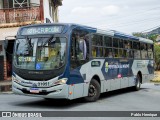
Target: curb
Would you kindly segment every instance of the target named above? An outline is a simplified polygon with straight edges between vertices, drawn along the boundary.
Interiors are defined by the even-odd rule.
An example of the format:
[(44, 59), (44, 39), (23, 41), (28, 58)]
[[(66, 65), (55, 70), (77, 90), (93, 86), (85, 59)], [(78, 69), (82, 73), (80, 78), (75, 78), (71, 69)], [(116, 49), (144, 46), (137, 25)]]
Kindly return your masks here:
[(4, 86), (0, 86), (0, 93), (7, 92), (11, 92), (12, 90), (12, 85), (2, 85)]
[(160, 83), (160, 80), (150, 80), (151, 83)]
[(8, 91), (4, 92), (0, 92), (0, 94), (13, 94), (13, 92), (11, 91)]

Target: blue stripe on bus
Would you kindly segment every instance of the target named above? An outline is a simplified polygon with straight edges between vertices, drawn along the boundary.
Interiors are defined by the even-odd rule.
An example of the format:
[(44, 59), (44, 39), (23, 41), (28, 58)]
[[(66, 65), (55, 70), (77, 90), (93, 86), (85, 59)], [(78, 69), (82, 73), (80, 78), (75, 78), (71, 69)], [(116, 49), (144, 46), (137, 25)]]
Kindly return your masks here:
[(114, 32), (114, 36), (117, 37), (126, 39), (130, 39), (139, 41), (139, 38), (134, 36), (125, 34), (115, 31)]
[(82, 67), (79, 67), (75, 69), (70, 71), (70, 75), (68, 80), (67, 83), (68, 84), (73, 84), (84, 83), (84, 80), (82, 76), (81, 77), (80, 68)]

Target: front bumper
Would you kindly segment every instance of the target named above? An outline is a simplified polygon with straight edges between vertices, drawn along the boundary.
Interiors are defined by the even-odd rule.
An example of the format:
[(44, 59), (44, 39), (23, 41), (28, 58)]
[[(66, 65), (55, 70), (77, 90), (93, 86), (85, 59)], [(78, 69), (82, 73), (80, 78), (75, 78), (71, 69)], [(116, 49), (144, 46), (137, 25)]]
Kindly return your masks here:
[(67, 84), (59, 85), (51, 87), (45, 88), (37, 88), (39, 92), (40, 93), (32, 93), (30, 92), (31, 88), (32, 87), (24, 86), (22, 85), (17, 83), (14, 81), (12, 81), (12, 91), (16, 94), (31, 96), (41, 97), (46, 98), (52, 98), (59, 99), (63, 98), (65, 99), (69, 99), (69, 95), (68, 93), (69, 89)]

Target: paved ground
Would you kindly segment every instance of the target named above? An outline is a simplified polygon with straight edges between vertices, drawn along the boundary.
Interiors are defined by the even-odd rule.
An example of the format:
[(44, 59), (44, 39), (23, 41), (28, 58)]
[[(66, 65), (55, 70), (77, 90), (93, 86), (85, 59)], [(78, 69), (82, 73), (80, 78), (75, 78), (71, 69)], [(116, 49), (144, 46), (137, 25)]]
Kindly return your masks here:
[[(119, 90), (107, 93), (101, 95), (100, 99), (96, 102), (92, 103), (86, 103), (83, 99), (79, 99), (71, 101), (63, 100), (59, 100), (47, 101), (42, 98), (31, 97), (25, 96), (21, 96), (12, 94), (12, 92), (4, 92), (0, 93), (0, 111), (160, 111), (160, 81), (160, 72), (155, 72), (155, 76), (154, 83), (149, 83), (143, 84), (141, 90), (139, 91), (132, 91), (131, 89), (127, 89)], [(100, 117), (92, 118), (91, 117), (85, 118), (87, 117), (79, 118), (70, 117), (64, 118), (59, 117), (56, 117), (52, 118), (48, 118), (46, 119), (64, 120), (68, 119), (69, 120), (73, 120), (78, 119), (83, 120), (81, 119), (88, 120), (98, 120), (96, 119), (104, 120), (129, 120), (127, 119), (135, 120), (151, 120), (151, 118), (132, 118), (122, 117), (118, 118), (110, 117), (112, 118), (107, 117), (103, 118), (105, 117), (98, 118)], [(11, 81), (6, 81), (4, 82), (0, 82), (1, 91), (3, 86), (5, 86), (4, 90), (10, 90), (11, 85)], [(36, 120), (40, 120), (45, 118), (33, 118)], [(152, 118), (152, 120), (159, 120), (159, 118)], [(17, 120), (21, 118), (16, 118)], [(4, 119), (7, 120), (9, 119)]]
[[(11, 94), (0, 94), (0, 111), (160, 111), (160, 86), (154, 86), (156, 85), (149, 83), (147, 83), (142, 85), (142, 87), (140, 91), (133, 91), (130, 89), (125, 89), (107, 93), (101, 95), (100, 99), (96, 102), (91, 103), (87, 103), (81, 99), (73, 100), (74, 101), (59, 100), (47, 101), (42, 98), (23, 96), (22, 96)], [(127, 120), (127, 118), (119, 118), (123, 120), (125, 119)], [(67, 119), (71, 120), (74, 118), (68, 118)], [(56, 118), (59, 119), (65, 119), (63, 118)], [(91, 120), (96, 120), (96, 118), (95, 118)], [(143, 118), (142, 118), (140, 119), (147, 120)], [(116, 118), (111, 118), (114, 119), (118, 119)], [(135, 118), (131, 119), (134, 120), (134, 119)], [(155, 119), (159, 120), (156, 118), (155, 118)], [(86, 118), (81, 118), (84, 119)]]

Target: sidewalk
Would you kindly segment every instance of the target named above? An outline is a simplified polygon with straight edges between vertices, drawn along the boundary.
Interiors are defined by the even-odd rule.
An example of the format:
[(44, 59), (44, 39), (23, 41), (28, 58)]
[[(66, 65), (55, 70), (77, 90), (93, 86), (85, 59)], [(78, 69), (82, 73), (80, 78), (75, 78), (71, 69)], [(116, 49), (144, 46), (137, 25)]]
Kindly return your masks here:
[(157, 84), (160, 84), (160, 71), (155, 71), (155, 75), (153, 76), (156, 77), (152, 80), (150, 81)]
[(10, 80), (2, 80), (4, 81), (0, 81), (0, 92), (11, 92), (12, 90), (12, 81)]

